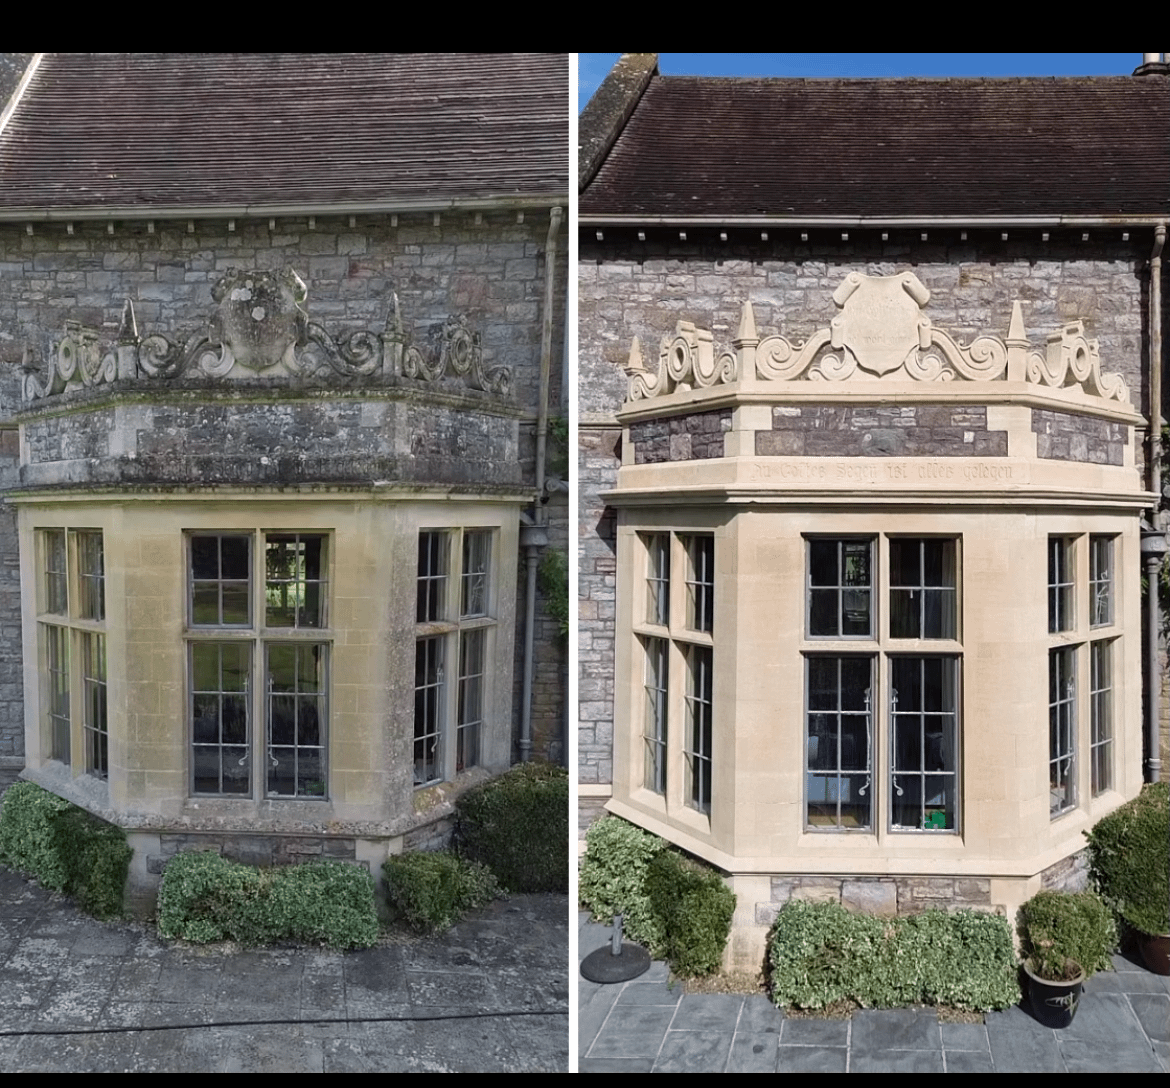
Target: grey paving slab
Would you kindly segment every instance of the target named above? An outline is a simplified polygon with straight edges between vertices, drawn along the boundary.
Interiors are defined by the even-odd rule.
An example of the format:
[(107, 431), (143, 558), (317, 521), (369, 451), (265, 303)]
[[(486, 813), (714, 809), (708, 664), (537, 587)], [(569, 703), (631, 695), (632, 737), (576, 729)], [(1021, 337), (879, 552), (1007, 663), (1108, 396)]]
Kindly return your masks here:
[(851, 1022), (844, 1020), (826, 1020), (806, 1018), (788, 1018), (783, 1021), (781, 1036), (781, 1045), (832, 1046), (848, 1046)]
[(994, 1073), (996, 1070), (989, 1051), (948, 1050), (944, 1051), (945, 1068), (947, 1073)]
[(850, 1056), (849, 1073), (879, 1073), (884, 1072), (907, 1073), (944, 1073), (944, 1063), (941, 1049), (935, 1050), (899, 1050), (891, 1049), (868, 1053), (853, 1049)]
[(989, 1042), (996, 1073), (1017, 1072), (1057, 1073), (1067, 1071), (1054, 1031), (1043, 1028), (1038, 1032), (989, 1027)]
[(928, 1050), (941, 1053), (941, 1038), (936, 1013), (912, 1010), (897, 1009), (893, 1010), (859, 1010), (853, 1014), (850, 1044), (855, 1063), (859, 1055), (867, 1057), (880, 1052), (896, 1050)]
[(673, 1006), (638, 1004), (621, 1005), (615, 1004), (614, 1009), (589, 1050), (588, 1057), (656, 1057), (675, 1011)]
[(741, 1013), (737, 1030), (741, 1032), (768, 1033), (779, 1035), (784, 1021), (784, 1013), (762, 994), (753, 994), (747, 996)]
[(653, 1072), (694, 1073), (721, 1073), (725, 1071), (732, 1044), (733, 1030), (691, 1030), (681, 1031), (669, 1030), (666, 1035), (653, 1066)]
[(1163, 1071), (1170, 1072), (1170, 1044), (1161, 1042), (1154, 1042), (1153, 1047), (1155, 1055), (1159, 1060)]
[(947, 1051), (989, 1051), (987, 1030), (984, 1024), (954, 1023), (941, 1023), (939, 1027), (943, 1046)]
[(578, 1003), (578, 1051), (581, 1056), (587, 1054), (613, 1007), (617, 996), (617, 987), (594, 987), (591, 993), (580, 995)]
[(1082, 998), (1072, 1023), (1066, 1028), (1060, 1029), (1059, 1036), (1062, 1043), (1073, 1040), (1111, 1049), (1127, 1049), (1135, 1047), (1145, 1050), (1149, 1050), (1149, 1043), (1134, 1012), (1125, 996), (1121, 994), (1097, 994)]
[(1147, 1044), (1139, 1048), (1129, 1045), (1121, 1045), (1104, 1049), (1100, 1043), (1071, 1038), (1065, 1038), (1062, 1031), (1058, 1040), (1065, 1066), (1070, 1073), (1108, 1072), (1125, 1073), (1161, 1072), (1161, 1066), (1151, 1047)]
[(736, 1073), (771, 1073), (777, 1071), (779, 1043), (779, 1033), (775, 1031), (748, 1031), (738, 1030), (735, 1035), (725, 1071)]
[(745, 995), (713, 994), (683, 995), (679, 1002), (676, 1014), (671, 1025), (671, 1030), (704, 1030), (725, 1031), (729, 1035), (736, 1030), (744, 1004)]
[(1128, 997), (1129, 1003), (1145, 1033), (1153, 1042), (1170, 1043), (1170, 995), (1163, 995), (1131, 992)]
[(845, 1047), (786, 1046), (782, 1044), (778, 1047), (777, 1071), (783, 1073), (845, 1073), (847, 1069), (848, 1052)]
[(617, 998), (617, 1005), (648, 1005), (676, 1007), (683, 998), (683, 988), (678, 985), (671, 987), (666, 981), (643, 981), (644, 977), (622, 985)]
[(578, 1073), (605, 1073), (610, 1072), (647, 1073), (651, 1072), (653, 1064), (653, 1058), (628, 1059), (614, 1058), (582, 1058), (578, 1065)]

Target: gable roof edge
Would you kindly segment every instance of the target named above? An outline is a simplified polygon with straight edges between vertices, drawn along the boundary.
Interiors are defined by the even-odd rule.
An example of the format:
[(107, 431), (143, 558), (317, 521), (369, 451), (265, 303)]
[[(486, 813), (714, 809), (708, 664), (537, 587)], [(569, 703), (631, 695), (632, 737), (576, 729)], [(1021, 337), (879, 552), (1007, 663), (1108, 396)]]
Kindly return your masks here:
[(29, 63), (11, 96), (0, 112), (0, 134), (2, 134), (9, 120), (15, 111), (31, 80), (45, 55), (45, 52), (36, 52)]
[(605, 158), (636, 108), (652, 78), (658, 75), (658, 53), (624, 53), (586, 105), (578, 120), (578, 192), (582, 192), (593, 179)]

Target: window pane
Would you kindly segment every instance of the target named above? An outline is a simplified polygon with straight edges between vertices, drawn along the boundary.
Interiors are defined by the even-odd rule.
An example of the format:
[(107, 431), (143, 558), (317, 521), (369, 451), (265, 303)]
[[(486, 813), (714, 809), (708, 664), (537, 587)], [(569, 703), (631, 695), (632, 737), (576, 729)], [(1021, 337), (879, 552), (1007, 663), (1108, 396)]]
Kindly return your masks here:
[(955, 639), (956, 635), (957, 545), (954, 539), (907, 539), (895, 538), (890, 541), (891, 586), (890, 595), (890, 633), (893, 638)]
[(1050, 537), (1048, 543), (1049, 633), (1055, 633), (1072, 630), (1074, 626), (1073, 601), (1073, 542), (1069, 539), (1058, 537)]
[(48, 680), (48, 706), (52, 740), (52, 758), (67, 764), (71, 763), (71, 729), (69, 655), (69, 631), (65, 628), (45, 625), (42, 629), (46, 637)]
[(458, 680), (457, 730), (456, 741), (456, 769), (458, 773), (478, 765), (480, 761), (479, 747), (484, 705), (484, 670), (486, 639), (485, 631), (480, 629), (463, 633), (460, 639), (460, 674)]
[(86, 771), (100, 778), (108, 777), (108, 732), (105, 641), (104, 635), (88, 632), (81, 635), (83, 691), (83, 731), (86, 753)]
[(81, 618), (99, 621), (105, 619), (104, 602), (104, 558), (102, 534), (98, 532), (82, 532), (77, 534), (77, 545), (80, 605), (79, 611)]
[(192, 536), (188, 539), (191, 575), (190, 596), (190, 623), (194, 626), (249, 626), (251, 622), (250, 600), (251, 588), (249, 561), (251, 539), (248, 535), (201, 534)]
[(47, 612), (60, 615), (68, 615), (66, 540), (64, 530), (45, 530), (42, 535), (44, 559), (44, 608)]
[(645, 682), (646, 706), (643, 727), (645, 751), (644, 786), (660, 794), (665, 794), (666, 784), (667, 710), (669, 643), (663, 639), (645, 639)]
[(190, 644), (191, 677), (192, 759), (192, 791), (196, 794), (222, 794), (243, 795), (251, 792), (248, 680), (251, 644), (195, 642)]
[(1049, 665), (1050, 681), (1049, 731), (1050, 735), (1050, 815), (1054, 816), (1075, 807), (1075, 696), (1074, 651), (1070, 648), (1050, 651)]
[(1093, 536), (1090, 543), (1090, 622), (1092, 626), (1105, 626), (1113, 623), (1113, 538)]
[(872, 636), (872, 540), (809, 540), (808, 545), (808, 633), (810, 637), (842, 637), (865, 638)]
[(1112, 715), (1112, 642), (1095, 642), (1090, 647), (1091, 673), (1091, 788), (1093, 796), (1112, 788), (1112, 754), (1113, 744)]
[(713, 629), (714, 573), (714, 537), (707, 535), (683, 537), (688, 563), (686, 582), (687, 606), (687, 624), (690, 629), (710, 633)]
[(325, 754), (326, 734), (326, 710), (323, 692), (326, 650), (323, 644), (272, 644), (267, 646), (266, 709), (268, 733), (267, 774), (267, 791), (270, 796), (316, 797), (323, 798), (327, 795)]
[(669, 624), (670, 534), (655, 534), (647, 538), (648, 566), (647, 582), (648, 596), (647, 622), (664, 626)]
[(416, 647), (414, 752), (414, 786), (420, 786), (441, 780), (441, 759), (440, 744), (442, 721), (442, 691), (444, 675), (443, 660), (444, 637), (432, 637), (418, 640)]
[(422, 531), (419, 536), (419, 549), (416, 618), (418, 622), (432, 622), (444, 619), (445, 594), (447, 571), (447, 533), (434, 531)]
[(461, 617), (475, 617), (488, 615), (488, 587), (491, 540), (491, 531), (469, 530), (463, 534), (463, 563), (461, 597)]
[(710, 647), (688, 646), (687, 651), (687, 690), (686, 699), (687, 725), (685, 754), (688, 766), (686, 781), (686, 804), (708, 814), (711, 808), (713, 700), (712, 651)]
[(891, 827), (896, 830), (957, 830), (957, 678), (958, 659), (949, 657), (895, 657), (890, 660), (892, 743), (891, 792)]
[(871, 702), (873, 659), (866, 657), (815, 657), (806, 658), (807, 714), (806, 772), (806, 819), (809, 826), (841, 829), (870, 827), (872, 823), (872, 725)]
[(324, 625), (323, 604), (325, 597), (325, 582), (323, 572), (324, 537), (320, 535), (296, 534), (268, 534), (265, 538), (265, 579), (266, 625), (270, 627), (318, 628)]

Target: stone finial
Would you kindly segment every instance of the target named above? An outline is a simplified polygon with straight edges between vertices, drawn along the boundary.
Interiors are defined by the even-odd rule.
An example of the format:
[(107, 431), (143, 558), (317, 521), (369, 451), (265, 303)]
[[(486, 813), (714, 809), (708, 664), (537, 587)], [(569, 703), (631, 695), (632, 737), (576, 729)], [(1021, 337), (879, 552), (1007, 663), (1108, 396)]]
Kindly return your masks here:
[(139, 339), (135, 313), (132, 301), (128, 297), (124, 302), (117, 337), (118, 344), (137, 344)]
[(742, 307), (739, 328), (736, 339), (741, 342), (752, 340), (758, 341), (758, 335), (752, 306), (750, 300), (746, 300)]

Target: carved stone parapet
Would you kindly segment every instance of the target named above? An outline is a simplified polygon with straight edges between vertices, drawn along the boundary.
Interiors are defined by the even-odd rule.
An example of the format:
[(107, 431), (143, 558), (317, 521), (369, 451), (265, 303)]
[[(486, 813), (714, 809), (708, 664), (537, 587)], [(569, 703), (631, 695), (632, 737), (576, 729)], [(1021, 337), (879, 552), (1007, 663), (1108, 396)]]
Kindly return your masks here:
[(1047, 353), (1030, 348), (1024, 329), (1019, 301), (1014, 304), (1007, 338), (984, 334), (965, 344), (933, 325), (924, 311), (931, 294), (912, 272), (878, 278), (850, 272), (832, 296), (841, 312), (806, 341), (794, 343), (779, 335), (757, 336), (751, 304), (745, 302), (733, 350), (715, 355), (712, 333), (680, 319), (673, 334), (662, 339), (656, 373), (645, 368), (636, 337), (626, 369), (630, 402), (682, 391), (750, 380), (781, 382), (798, 380), (827, 382), (892, 380), (928, 382), (1020, 380), (1050, 386), (1078, 385), (1088, 395), (1128, 404), (1129, 393), (1121, 376), (1101, 373), (1097, 340), (1086, 339), (1082, 322), (1072, 322), (1048, 337)]
[(35, 401), (79, 388), (140, 379), (169, 380), (199, 378), (218, 380), (285, 377), (300, 384), (334, 385), (401, 377), (431, 384), (454, 382), (502, 397), (511, 393), (511, 368), (485, 366), (479, 334), (471, 331), (460, 319), (450, 317), (418, 343), (404, 328), (396, 295), (383, 333), (357, 331), (337, 339), (320, 324), (310, 320), (306, 307), (309, 289), (292, 269), (276, 272), (229, 271), (212, 289), (217, 306), (205, 330), (176, 341), (159, 332), (140, 338), (131, 301), (126, 302), (115, 345), (101, 346), (101, 333), (67, 320), (64, 336), (50, 354), (47, 372), (37, 367), (25, 351), (23, 393), (25, 401)]

